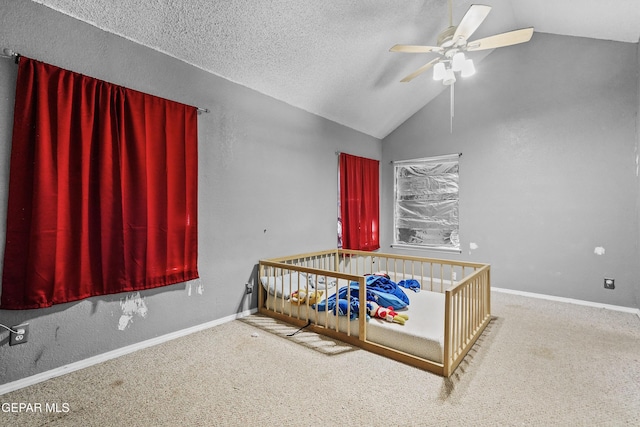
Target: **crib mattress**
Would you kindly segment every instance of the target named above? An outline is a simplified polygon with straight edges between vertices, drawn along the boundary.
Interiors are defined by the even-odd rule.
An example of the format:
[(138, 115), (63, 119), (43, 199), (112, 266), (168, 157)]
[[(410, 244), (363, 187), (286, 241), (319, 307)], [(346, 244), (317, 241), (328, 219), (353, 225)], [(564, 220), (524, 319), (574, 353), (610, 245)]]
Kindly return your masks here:
[[(443, 359), (445, 294), (423, 290), (417, 293), (410, 290), (404, 290), (410, 301), (409, 307), (397, 311), (407, 314), (409, 318), (404, 325), (388, 322), (378, 318), (369, 319), (367, 325), (367, 340), (385, 346), (438, 363), (442, 363)], [(359, 324), (357, 319), (349, 321), (346, 316), (337, 316), (327, 312), (318, 312), (310, 306), (292, 304), (267, 292), (266, 306), (270, 309), (298, 319), (307, 320), (332, 329), (336, 330), (336, 317), (338, 321), (338, 330), (356, 337), (359, 332)]]

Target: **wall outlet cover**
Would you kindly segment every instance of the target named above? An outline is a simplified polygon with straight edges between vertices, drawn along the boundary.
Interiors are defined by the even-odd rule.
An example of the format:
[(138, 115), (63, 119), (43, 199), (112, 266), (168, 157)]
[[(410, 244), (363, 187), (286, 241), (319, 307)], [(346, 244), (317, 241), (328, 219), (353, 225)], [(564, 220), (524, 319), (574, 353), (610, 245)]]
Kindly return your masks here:
[(20, 325), (14, 326), (10, 328), (19, 333), (10, 332), (10, 346), (26, 343), (28, 341), (29, 329), (29, 324), (24, 324)]
[(611, 278), (605, 278), (604, 281), (604, 288), (607, 289), (615, 289), (615, 280)]

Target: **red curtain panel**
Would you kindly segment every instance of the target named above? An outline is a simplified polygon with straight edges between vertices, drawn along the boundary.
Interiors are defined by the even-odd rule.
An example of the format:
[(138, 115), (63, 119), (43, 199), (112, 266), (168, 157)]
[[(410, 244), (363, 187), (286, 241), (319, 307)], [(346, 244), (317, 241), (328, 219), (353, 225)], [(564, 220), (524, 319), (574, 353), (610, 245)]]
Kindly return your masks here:
[(379, 161), (341, 153), (339, 158), (340, 170), (340, 206), (342, 226), (342, 248), (348, 249), (372, 251), (380, 248), (379, 239)]
[(125, 88), (20, 56), (16, 93), (10, 175), (6, 236), (0, 305), (1, 309), (25, 309), (40, 308), (94, 296), (159, 287), (197, 278), (197, 108)]

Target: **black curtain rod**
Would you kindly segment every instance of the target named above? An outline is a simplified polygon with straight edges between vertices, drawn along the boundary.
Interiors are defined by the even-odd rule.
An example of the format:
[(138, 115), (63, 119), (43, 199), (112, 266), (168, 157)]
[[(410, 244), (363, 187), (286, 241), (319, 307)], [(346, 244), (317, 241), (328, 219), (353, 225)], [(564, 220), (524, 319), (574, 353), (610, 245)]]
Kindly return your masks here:
[[(16, 64), (20, 63), (19, 62), (19, 59), (21, 55), (8, 48), (3, 48), (2, 53), (1, 52), (0, 57), (6, 58), (13, 59)], [(211, 111), (207, 108), (195, 107), (197, 109), (198, 113), (208, 113)]]

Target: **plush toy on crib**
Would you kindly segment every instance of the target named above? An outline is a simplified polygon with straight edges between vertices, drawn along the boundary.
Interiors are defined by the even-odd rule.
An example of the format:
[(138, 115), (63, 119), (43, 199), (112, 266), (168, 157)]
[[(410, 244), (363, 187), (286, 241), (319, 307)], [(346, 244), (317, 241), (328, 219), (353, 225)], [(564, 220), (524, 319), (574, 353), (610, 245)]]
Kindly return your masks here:
[(325, 292), (321, 290), (317, 290), (311, 291), (308, 295), (305, 289), (299, 289), (301, 290), (294, 291), (291, 295), (289, 302), (300, 305), (308, 302), (309, 306), (315, 304), (321, 300), (324, 293)]
[(389, 279), (390, 279), (390, 276), (385, 272), (383, 271), (379, 271), (372, 274), (376, 276), (381, 276), (386, 278)]
[(407, 314), (395, 312), (392, 307), (385, 308), (381, 307), (376, 303), (372, 301), (367, 301), (367, 306), (368, 314), (372, 317), (377, 317), (387, 321), (404, 325), (409, 318)]

